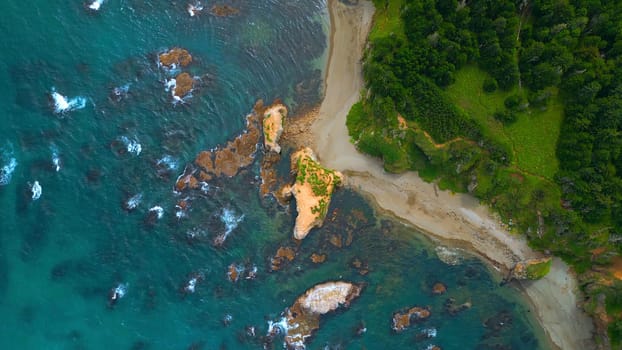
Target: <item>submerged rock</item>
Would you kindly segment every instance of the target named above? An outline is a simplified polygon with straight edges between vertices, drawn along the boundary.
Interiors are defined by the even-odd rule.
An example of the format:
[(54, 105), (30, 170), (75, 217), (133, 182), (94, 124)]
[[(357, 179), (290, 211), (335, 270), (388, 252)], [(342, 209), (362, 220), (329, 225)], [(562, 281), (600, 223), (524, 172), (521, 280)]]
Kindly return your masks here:
[(286, 263), (293, 261), (294, 257), (295, 257), (296, 253), (294, 249), (290, 247), (279, 247), (275, 255), (271, 260), (271, 270), (276, 271), (280, 270)]
[(343, 175), (339, 172), (322, 167), (317, 160), (315, 154), (310, 148), (306, 147), (294, 153), (291, 157), (291, 167), (296, 174), (296, 182), (290, 187), (289, 192), (295, 197), (297, 206), (298, 213), (294, 230), (294, 237), (299, 240), (304, 239), (309, 232), (314, 227), (320, 227), (326, 217), (332, 196), (335, 187), (340, 186), (343, 180)]
[(310, 257), (310, 259), (313, 263), (318, 264), (325, 262), (326, 258), (326, 254), (321, 254), (313, 253)]
[(239, 14), (239, 9), (232, 7), (228, 5), (213, 5), (211, 9), (211, 13), (216, 16), (223, 17), (227, 16), (231, 16)]
[(192, 61), (192, 57), (188, 51), (181, 48), (175, 47), (164, 53), (162, 53), (158, 56), (159, 64), (165, 67), (170, 69), (175, 68), (179, 66), (184, 67), (188, 66)]
[(397, 332), (400, 332), (406, 329), (415, 323), (423, 321), (427, 319), (432, 315), (428, 307), (420, 307), (416, 306), (403, 311), (396, 312), (393, 314), (392, 325), (392, 329)]
[(441, 295), (445, 293), (447, 289), (447, 288), (443, 283), (439, 282), (438, 282), (434, 284), (432, 288), (432, 294), (437, 295)]
[(285, 324), (283, 326), (285, 334), (285, 342), (288, 348), (299, 349), (304, 349), (304, 344), (320, 326), (320, 316), (335, 310), (341, 307), (349, 307), (350, 302), (359, 296), (362, 290), (362, 286), (347, 282), (337, 281), (318, 284), (301, 295), (292, 306), (286, 310)]
[(456, 300), (453, 298), (448, 298), (445, 302), (444, 307), (444, 311), (452, 316), (454, 316), (463, 311), (471, 308), (473, 304), (469, 301), (465, 302), (461, 304), (457, 304)]
[(280, 145), (278, 143), (279, 139), (283, 132), (283, 127), (284, 119), (287, 115), (287, 108), (281, 104), (274, 104), (267, 109), (264, 113), (263, 123), (264, 143), (266, 150), (273, 152), (280, 153), (281, 149)]

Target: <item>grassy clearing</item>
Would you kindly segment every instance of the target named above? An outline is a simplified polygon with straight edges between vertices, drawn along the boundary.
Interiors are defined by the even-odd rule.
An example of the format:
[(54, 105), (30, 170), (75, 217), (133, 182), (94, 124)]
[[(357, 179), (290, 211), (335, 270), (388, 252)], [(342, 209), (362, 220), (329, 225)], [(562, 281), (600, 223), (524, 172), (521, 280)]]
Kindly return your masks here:
[(400, 11), (403, 5), (403, 0), (373, 0), (376, 10), (374, 17), (374, 24), (369, 34), (369, 40), (371, 41), (377, 38), (388, 36), (393, 33), (399, 37), (405, 37), (404, 30), (404, 25), (400, 15)]
[(545, 111), (530, 108), (517, 114), (518, 120), (509, 126), (505, 126), (493, 117), (494, 112), (505, 108), (504, 103), (506, 97), (516, 94), (522, 95), (526, 93), (517, 87), (509, 91), (496, 91), (492, 93), (485, 93), (482, 87), (487, 75), (484, 71), (474, 66), (468, 66), (456, 72), (456, 82), (447, 89), (447, 93), (451, 100), (473, 117), (483, 128), (486, 135), (502, 143), (511, 146), (514, 152), (513, 165), (524, 172), (552, 180), (558, 169), (558, 160), (555, 153), (557, 141), (559, 136), (563, 113), (563, 106), (556, 93), (551, 98)]

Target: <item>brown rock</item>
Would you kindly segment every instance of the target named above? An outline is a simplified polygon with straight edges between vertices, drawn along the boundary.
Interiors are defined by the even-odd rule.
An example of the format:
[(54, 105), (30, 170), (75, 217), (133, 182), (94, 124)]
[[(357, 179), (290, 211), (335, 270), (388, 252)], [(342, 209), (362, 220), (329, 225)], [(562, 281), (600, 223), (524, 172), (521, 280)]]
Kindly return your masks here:
[(446, 287), (443, 283), (439, 282), (438, 282), (434, 284), (432, 288), (432, 293), (435, 295), (441, 295), (445, 293), (446, 291)]
[(240, 276), (240, 268), (237, 264), (233, 263), (229, 265), (228, 269), (227, 276), (229, 280), (230, 281), (234, 283), (237, 282)]
[(362, 290), (361, 286), (347, 282), (339, 281), (319, 284), (308, 290), (301, 296), (296, 301), (286, 312), (287, 327), (285, 339), (288, 348), (304, 348), (304, 344), (320, 326), (320, 316), (335, 310), (340, 307), (349, 307), (350, 302), (359, 296)]
[(182, 72), (175, 78), (176, 82), (175, 87), (173, 91), (174, 96), (182, 98), (188, 94), (193, 88), (194, 80), (187, 72)]
[(316, 264), (323, 263), (326, 259), (326, 254), (319, 254), (313, 253), (310, 258), (312, 262)]
[(332, 245), (338, 248), (342, 248), (343, 244), (341, 236), (336, 234), (334, 234), (330, 236), (329, 241)]
[(232, 7), (228, 5), (213, 5), (211, 9), (211, 13), (216, 16), (223, 17), (227, 16), (231, 16), (239, 14), (239, 9)]
[(188, 65), (192, 62), (192, 57), (187, 50), (177, 47), (159, 55), (159, 60), (160, 64), (168, 68), (172, 68), (173, 66), (178, 65), (184, 67)]
[(276, 254), (271, 260), (271, 267), (272, 271), (277, 271), (281, 269), (286, 262), (291, 262), (295, 257), (296, 253), (294, 249), (290, 247), (279, 247)]
[(411, 308), (404, 312), (397, 312), (393, 314), (393, 318), (392, 329), (397, 332), (400, 332), (409, 327), (414, 323), (423, 321), (430, 317), (431, 313), (428, 307), (424, 307), (426, 308), (416, 306)]

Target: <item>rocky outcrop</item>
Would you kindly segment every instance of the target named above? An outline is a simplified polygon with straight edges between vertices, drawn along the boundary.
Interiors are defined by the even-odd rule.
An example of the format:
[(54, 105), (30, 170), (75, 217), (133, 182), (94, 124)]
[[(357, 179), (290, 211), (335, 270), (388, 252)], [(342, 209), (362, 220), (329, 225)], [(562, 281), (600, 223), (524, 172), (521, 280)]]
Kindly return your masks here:
[(175, 47), (166, 52), (161, 54), (158, 56), (160, 65), (161, 65), (167, 68), (174, 68), (179, 66), (184, 67), (188, 66), (192, 61), (192, 57), (188, 51), (181, 48)]
[(284, 265), (290, 262), (295, 258), (296, 252), (293, 248), (289, 247), (279, 247), (275, 255), (271, 260), (271, 270), (276, 271), (280, 270)]
[(192, 91), (194, 84), (194, 80), (187, 72), (182, 72), (176, 76), (175, 81), (175, 86), (172, 92), (175, 97), (181, 98), (185, 97), (188, 93)]
[(280, 137), (283, 132), (284, 119), (287, 115), (287, 108), (281, 104), (276, 104), (269, 107), (264, 113), (263, 124), (264, 142), (265, 150), (273, 152), (280, 153), (281, 149), (280, 145), (278, 143)]
[(306, 291), (302, 296), (300, 296), (292, 306), (286, 310), (286, 322), (287, 326), (285, 340), (288, 348), (304, 348), (304, 344), (320, 326), (320, 316), (342, 307), (348, 307), (351, 301), (358, 297), (362, 290), (362, 286), (347, 282), (338, 281), (319, 284)]
[(294, 237), (299, 240), (304, 239), (311, 229), (322, 225), (327, 213), (334, 189), (342, 184), (343, 176), (341, 173), (322, 167), (317, 160), (315, 155), (310, 148), (303, 148), (291, 155), (291, 165), (292, 171), (296, 173), (296, 181), (287, 191), (295, 197), (298, 213), (294, 229)]
[(247, 167), (253, 163), (261, 133), (260, 129), (261, 115), (255, 110), (247, 116), (247, 126), (246, 131), (233, 140), (228, 142), (226, 146), (207, 151), (203, 151), (198, 154), (193, 164), (186, 167), (185, 171), (177, 180), (175, 187), (177, 191), (182, 191), (188, 188), (196, 189), (204, 182), (223, 176), (230, 177), (234, 176), (243, 168)]
[(520, 280), (535, 280), (539, 279), (543, 277), (550, 271), (552, 260), (549, 256), (544, 258), (530, 259), (516, 263), (514, 267), (513, 267), (507, 280), (515, 279)]
[(412, 324), (423, 321), (430, 317), (431, 315), (429, 308), (425, 307), (420, 307), (416, 306), (403, 311), (396, 312), (393, 314), (392, 325), (392, 329), (397, 332), (400, 332), (410, 327)]

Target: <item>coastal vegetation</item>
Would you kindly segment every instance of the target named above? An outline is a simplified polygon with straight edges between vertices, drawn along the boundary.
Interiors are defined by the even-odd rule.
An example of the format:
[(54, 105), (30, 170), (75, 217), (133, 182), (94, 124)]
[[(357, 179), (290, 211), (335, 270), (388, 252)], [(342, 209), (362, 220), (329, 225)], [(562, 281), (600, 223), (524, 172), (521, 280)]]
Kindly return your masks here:
[[(416, 170), (426, 181), (435, 181), (440, 188), (460, 192), (469, 192), (495, 209), (510, 230), (526, 235), (532, 247), (560, 256), (578, 272), (587, 310), (599, 315), (595, 319), (600, 330), (608, 329), (608, 338), (614, 346), (622, 346), (622, 282), (612, 261), (618, 258), (622, 250), (622, 137), (622, 5), (618, 2), (572, 0), (473, 1), (439, 0), (373, 0), (377, 10), (364, 59), (363, 72), (367, 89), (361, 93), (361, 101), (353, 106), (348, 116), (347, 125), (352, 140), (360, 151), (382, 158), (386, 171), (397, 172)], [(548, 271), (549, 263), (532, 273), (537, 277)]]

